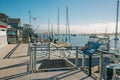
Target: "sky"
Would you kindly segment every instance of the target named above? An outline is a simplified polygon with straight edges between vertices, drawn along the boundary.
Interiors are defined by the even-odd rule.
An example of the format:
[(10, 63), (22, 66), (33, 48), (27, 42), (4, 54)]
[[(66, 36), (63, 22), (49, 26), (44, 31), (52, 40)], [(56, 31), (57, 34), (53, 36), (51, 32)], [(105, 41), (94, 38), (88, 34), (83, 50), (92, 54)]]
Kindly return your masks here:
[[(36, 20), (31, 20), (31, 23), (36, 31), (37, 32), (47, 31), (48, 25), (48, 18), (50, 21), (50, 26), (53, 26), (55, 33), (57, 29), (58, 10), (58, 6), (59, 8), (59, 15), (60, 31), (61, 33), (65, 33), (66, 15), (66, 6), (68, 6), (69, 21), (70, 29), (71, 33), (104, 33), (106, 30), (107, 27), (107, 32), (112, 33), (116, 32), (115, 31), (116, 14), (117, 0), (0, 0), (0, 12), (3, 13), (7, 14), (9, 17), (16, 18), (20, 18), (22, 23), (22, 24), (29, 23), (29, 11), (31, 11), (31, 16), (32, 18), (36, 18)], [(119, 28), (118, 27), (118, 32), (120, 32)], [(120, 20), (119, 21), (120, 23)]]

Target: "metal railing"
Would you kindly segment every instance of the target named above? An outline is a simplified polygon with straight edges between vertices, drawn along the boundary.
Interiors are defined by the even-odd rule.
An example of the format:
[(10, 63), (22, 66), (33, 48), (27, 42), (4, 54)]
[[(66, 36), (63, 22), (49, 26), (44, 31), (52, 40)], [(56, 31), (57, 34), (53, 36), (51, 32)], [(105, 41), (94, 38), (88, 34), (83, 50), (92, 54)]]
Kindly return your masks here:
[[(81, 50), (81, 46), (75, 46), (61, 47), (56, 45), (52, 45), (52, 47), (50, 43), (48, 43), (47, 46), (32, 46), (28, 47), (30, 48), (30, 53), (29, 51), (30, 55), (30, 71), (34, 72), (44, 70), (42, 71), (47, 70), (51, 69), (51, 70), (54, 68), (45, 69), (41, 69), (41, 70), (36, 68), (37, 60), (35, 59), (37, 59), (36, 55), (37, 51), (46, 51), (46, 57), (42, 58), (45, 59), (51, 59), (51, 54), (50, 56), (51, 52), (59, 51), (59, 54), (62, 54), (64, 59), (65, 58), (68, 60), (65, 54), (65, 51), (71, 52), (69, 51), (75, 51), (75, 55), (74, 53), (75, 57), (75, 62), (74, 67), (71, 68), (73, 69), (74, 68), (78, 68), (78, 54), (79, 52), (77, 51)], [(99, 79), (101, 80), (106, 76), (103, 76), (103, 69), (104, 65), (103, 64), (104, 62), (103, 57), (104, 59), (103, 54), (107, 53), (111, 53), (109, 51), (109, 37), (108, 38), (108, 46), (106, 46), (108, 49), (107, 48), (108, 51), (100, 50), (96, 52), (100, 53), (97, 55), (101, 55), (100, 56), (99, 64), (100, 63), (99, 67), (100, 67), (99, 69), (100, 73), (99, 71), (100, 76), (99, 74)], [(83, 53), (82, 66), (83, 68), (85, 65), (85, 57)], [(67, 69), (65, 68), (58, 68), (61, 69)], [(114, 50), (118, 52), (120, 51), (116, 50)], [(71, 67), (66, 67), (70, 69)], [(62, 58), (61, 56), (60, 58)], [(58, 69), (57, 67), (56, 69)]]
[[(30, 46), (29, 49), (30, 53), (29, 51), (30, 55), (30, 71), (34, 72), (39, 71), (40, 71), (40, 70), (36, 68), (37, 60), (37, 55), (38, 57), (37, 53), (39, 52), (46, 51), (45, 54), (47, 55), (42, 58), (38, 60), (51, 59), (51, 54), (50, 56), (51, 52), (59, 51), (59, 54), (61, 54), (64, 56), (58, 58), (61, 59), (66, 59), (70, 64), (74, 65), (74, 67), (71, 68), (77, 68), (78, 66), (78, 50), (81, 49), (81, 46), (76, 46), (62, 47), (56, 45), (52, 45), (52, 47), (48, 42), (47, 46), (36, 46), (38, 45), (34, 46)], [(69, 53), (69, 50), (74, 50), (75, 52), (75, 66), (71, 61), (71, 64), (70, 62), (65, 55), (65, 51), (68, 51)], [(72, 67), (66, 67), (67, 68), (61, 68), (63, 69), (65, 69), (68, 68), (66, 69), (70, 68)], [(44, 70), (46, 69), (41, 69)], [(52, 69), (51, 67), (50, 69)]]

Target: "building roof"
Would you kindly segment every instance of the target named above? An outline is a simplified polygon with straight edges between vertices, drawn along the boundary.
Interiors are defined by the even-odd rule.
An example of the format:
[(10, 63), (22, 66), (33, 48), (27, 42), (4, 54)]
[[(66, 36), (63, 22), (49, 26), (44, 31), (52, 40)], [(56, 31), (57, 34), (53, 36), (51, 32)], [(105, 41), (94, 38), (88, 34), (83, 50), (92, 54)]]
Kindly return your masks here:
[(18, 18), (9, 18), (8, 21), (8, 23), (19, 23), (17, 24), (21, 23), (20, 19)]
[(7, 23), (8, 22), (8, 18), (0, 18), (0, 21)]

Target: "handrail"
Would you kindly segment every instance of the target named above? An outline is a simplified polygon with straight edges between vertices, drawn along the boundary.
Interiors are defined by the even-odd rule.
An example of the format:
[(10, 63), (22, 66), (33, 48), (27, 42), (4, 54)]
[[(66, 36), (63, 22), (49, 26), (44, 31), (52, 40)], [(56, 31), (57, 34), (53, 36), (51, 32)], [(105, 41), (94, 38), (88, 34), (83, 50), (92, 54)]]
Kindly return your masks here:
[[(67, 59), (66, 55), (64, 51), (65, 50), (69, 50), (67, 51), (71, 50), (75, 50), (76, 51), (75, 54), (76, 58), (75, 59), (75, 65), (72, 67), (77, 68), (78, 66), (78, 59), (77, 61), (78, 57), (78, 50), (81, 49), (81, 46), (69, 46), (70, 48), (63, 47), (57, 46), (55, 45), (54, 47), (49, 45), (47, 46), (33, 46), (29, 47), (30, 49), (31, 54), (30, 55), (30, 60), (31, 64), (30, 65), (30, 69), (32, 72), (36, 71), (36, 58), (37, 60), (36, 55), (37, 51), (45, 51), (49, 52), (48, 54), (47, 52), (48, 56), (48, 59), (50, 59), (50, 53), (51, 50), (59, 50), (60, 52), (60, 54), (64, 54), (62, 58), (61, 56), (62, 60), (64, 56), (65, 59)], [(68, 59), (67, 61), (69, 62)], [(62, 52), (61, 53), (61, 51), (62, 51)]]

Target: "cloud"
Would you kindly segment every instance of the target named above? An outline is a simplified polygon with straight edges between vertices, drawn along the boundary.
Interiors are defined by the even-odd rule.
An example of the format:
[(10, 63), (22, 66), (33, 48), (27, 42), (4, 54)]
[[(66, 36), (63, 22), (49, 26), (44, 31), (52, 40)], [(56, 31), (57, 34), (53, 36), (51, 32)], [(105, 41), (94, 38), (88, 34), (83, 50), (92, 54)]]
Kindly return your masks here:
[[(73, 33), (105, 33), (106, 31), (107, 28), (107, 32), (110, 33), (114, 33), (115, 32), (115, 28), (116, 24), (115, 22), (110, 22), (108, 23), (98, 23), (83, 25), (70, 25), (70, 32)], [(46, 32), (48, 31), (48, 25), (39, 25), (38, 29), (36, 31), (37, 33)], [(66, 25), (62, 24), (60, 26), (60, 33), (63, 33), (63, 35), (66, 31)], [(57, 33), (57, 25), (55, 24), (51, 25), (50, 24), (50, 29), (51, 31), (51, 26), (53, 26), (53, 29), (54, 33)], [(120, 32), (119, 27), (118, 28), (118, 32)]]

